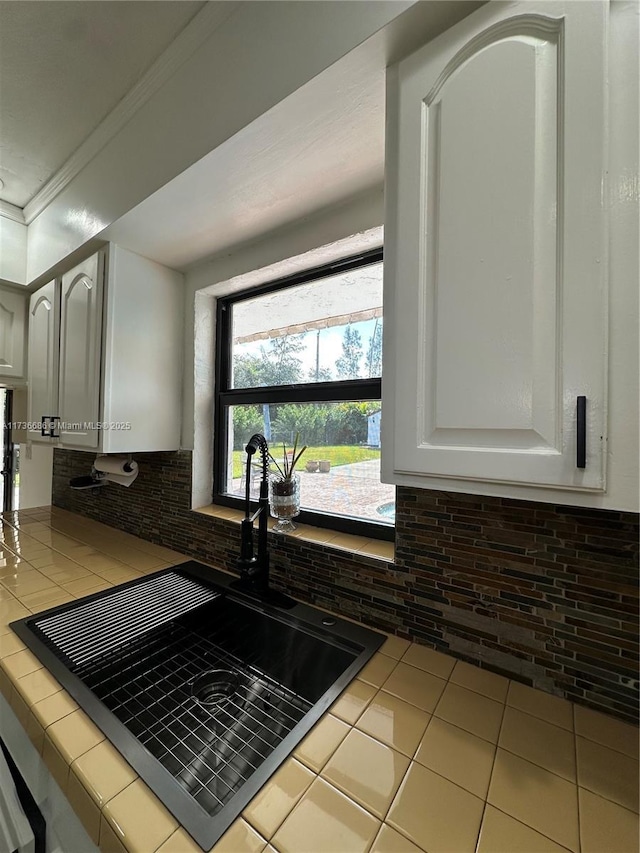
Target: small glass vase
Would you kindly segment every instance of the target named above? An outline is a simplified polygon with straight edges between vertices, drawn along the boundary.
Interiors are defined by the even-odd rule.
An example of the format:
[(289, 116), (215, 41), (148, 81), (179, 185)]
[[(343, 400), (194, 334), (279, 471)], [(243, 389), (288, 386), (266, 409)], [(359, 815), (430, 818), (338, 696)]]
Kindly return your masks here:
[(300, 476), (295, 472), (291, 478), (284, 479), (278, 474), (271, 475), (269, 483), (269, 495), (270, 513), (272, 517), (278, 519), (273, 528), (274, 532), (288, 533), (293, 532), (296, 528), (291, 519), (300, 514)]

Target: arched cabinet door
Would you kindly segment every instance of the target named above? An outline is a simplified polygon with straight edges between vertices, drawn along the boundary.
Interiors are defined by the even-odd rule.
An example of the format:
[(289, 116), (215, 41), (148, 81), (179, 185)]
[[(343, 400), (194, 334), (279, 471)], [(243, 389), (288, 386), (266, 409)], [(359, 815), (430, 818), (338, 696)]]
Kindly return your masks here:
[(605, 193), (607, 3), (543, 2), (486, 5), (389, 71), (385, 241), (385, 346), (383, 462), (387, 480), (405, 482), (403, 475), (521, 484), (595, 492), (605, 489), (607, 330), (607, 267)]
[(26, 369), (25, 351), (26, 345), (26, 325), (25, 321), (26, 305), (26, 296), (9, 290), (0, 289), (0, 379), (6, 379), (8, 384), (12, 384), (16, 379), (24, 384)]
[(65, 444), (92, 449), (98, 448), (100, 434), (97, 425), (100, 419), (100, 399), (103, 281), (103, 254), (97, 253), (62, 277), (61, 302), (59, 391), (60, 441)]
[[(29, 423), (28, 436), (29, 440), (40, 440), (47, 437), (50, 432), (55, 432), (54, 428), (58, 413), (58, 364), (59, 342), (59, 295), (58, 282), (52, 281), (31, 295), (29, 306), (28, 369), (28, 419)], [(47, 435), (43, 435), (43, 426)]]

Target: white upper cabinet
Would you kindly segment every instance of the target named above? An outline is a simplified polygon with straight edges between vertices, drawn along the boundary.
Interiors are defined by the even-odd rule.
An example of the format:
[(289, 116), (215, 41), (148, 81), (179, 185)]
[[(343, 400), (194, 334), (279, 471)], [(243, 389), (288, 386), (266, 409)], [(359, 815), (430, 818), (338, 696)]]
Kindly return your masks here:
[(26, 377), (26, 320), (27, 296), (4, 288), (0, 288), (0, 384), (23, 384)]
[(45, 419), (45, 430), (32, 429), (28, 438), (73, 449), (113, 453), (147, 452), (178, 449), (180, 445), (183, 318), (183, 275), (112, 244), (32, 295), (30, 307), (29, 347), (29, 420), (38, 425)]
[(28, 365), (28, 381), (27, 404), (29, 415), (27, 435), (29, 440), (37, 440), (43, 437), (42, 430), (46, 431), (53, 428), (58, 414), (58, 366), (59, 344), (59, 290), (57, 281), (52, 281), (38, 290), (31, 296), (29, 304)]
[(101, 453), (177, 450), (180, 446), (182, 415), (184, 280), (182, 274), (110, 243), (107, 255), (107, 278), (103, 339), (101, 420), (110, 427), (102, 432)]
[(99, 441), (99, 431), (94, 425), (100, 421), (100, 373), (102, 340), (103, 256), (97, 253), (62, 277), (61, 298), (59, 385), (59, 437), (64, 444), (97, 449)]
[(487, 5), (389, 71), (385, 243), (385, 369), (383, 391), (383, 467), (387, 481), (431, 486), (434, 478), (462, 491), (461, 481), (548, 487), (579, 492), (600, 492), (605, 489), (607, 390), (606, 70), (608, 9), (605, 3), (530, 2)]

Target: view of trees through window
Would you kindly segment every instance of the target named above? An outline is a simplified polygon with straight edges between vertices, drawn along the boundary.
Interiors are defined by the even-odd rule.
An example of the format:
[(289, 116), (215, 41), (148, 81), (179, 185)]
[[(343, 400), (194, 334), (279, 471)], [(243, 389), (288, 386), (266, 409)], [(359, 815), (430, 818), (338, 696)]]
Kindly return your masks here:
[[(374, 378), (381, 376), (382, 344), (382, 320), (377, 317), (367, 341), (366, 352), (362, 342), (362, 334), (356, 326), (349, 324), (342, 329), (341, 351), (333, 369), (318, 362), (315, 366), (305, 366), (303, 357), (306, 347), (305, 334), (279, 336), (259, 345), (259, 352), (243, 352), (239, 346), (234, 354), (233, 367), (234, 384), (235, 388), (245, 388), (299, 384), (307, 382), (324, 382), (342, 379)], [(263, 430), (266, 416), (272, 441), (292, 443), (298, 433), (303, 444), (366, 444), (368, 437), (368, 417), (380, 409), (380, 401), (369, 401), (309, 406), (304, 404), (271, 404), (267, 414), (263, 405), (241, 407), (234, 415), (234, 449), (239, 449), (254, 432)]]
[(380, 482), (380, 379), (382, 371), (382, 264), (369, 262), (338, 274), (320, 276), (315, 280), (274, 289), (255, 296), (247, 294), (229, 298), (230, 363), (222, 409), (227, 451), (224, 495), (242, 495), (244, 487), (244, 446), (256, 431), (265, 435), (275, 455), (282, 456), (283, 444), (290, 450), (295, 442), (308, 446), (300, 465), (302, 508), (371, 521), (384, 525), (393, 524), (395, 488)]
[[(235, 388), (244, 388), (381, 377), (382, 368), (382, 317), (373, 320), (332, 328), (330, 335), (324, 330), (274, 337), (258, 345), (238, 344), (234, 347), (233, 362), (233, 384)], [(327, 341), (334, 353), (336, 349), (335, 337), (341, 335), (339, 354), (332, 365), (326, 358), (321, 358), (328, 346), (323, 344)], [(367, 333), (366, 344), (362, 339)]]
[[(367, 445), (369, 437), (369, 417), (380, 410), (380, 401), (365, 402), (261, 404), (235, 407), (233, 411), (233, 433), (234, 449), (239, 450), (245, 446), (249, 438), (256, 432), (268, 432), (272, 443), (293, 445), (296, 435), (299, 435), (299, 444), (311, 446), (330, 445)], [(379, 447), (375, 447), (371, 458), (379, 454)]]

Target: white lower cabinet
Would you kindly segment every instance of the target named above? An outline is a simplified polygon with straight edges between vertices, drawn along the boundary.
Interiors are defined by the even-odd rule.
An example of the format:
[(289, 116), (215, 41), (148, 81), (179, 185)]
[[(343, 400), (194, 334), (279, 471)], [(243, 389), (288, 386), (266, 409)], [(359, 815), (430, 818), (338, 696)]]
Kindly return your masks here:
[(608, 3), (543, 2), (488, 4), (389, 70), (388, 93), (385, 240), (385, 369), (383, 387), (383, 479), (390, 482), (482, 492), (482, 484), (491, 484), (493, 492), (518, 496), (506, 486), (534, 486), (542, 498), (558, 500), (558, 494), (603, 494), (606, 488), (608, 313), (607, 154), (608, 112), (607, 100)]
[(24, 384), (26, 377), (26, 319), (27, 299), (25, 295), (4, 287), (0, 287), (0, 384)]
[(183, 275), (114, 245), (110, 245), (32, 295), (30, 307), (29, 347), (29, 401), (30, 439), (70, 448), (109, 453), (173, 450), (180, 447), (183, 289)]

